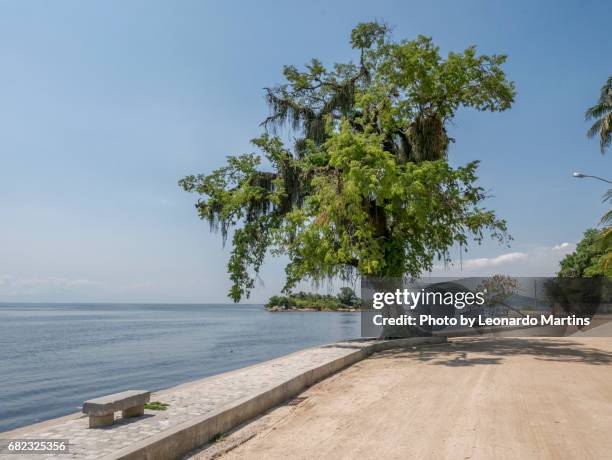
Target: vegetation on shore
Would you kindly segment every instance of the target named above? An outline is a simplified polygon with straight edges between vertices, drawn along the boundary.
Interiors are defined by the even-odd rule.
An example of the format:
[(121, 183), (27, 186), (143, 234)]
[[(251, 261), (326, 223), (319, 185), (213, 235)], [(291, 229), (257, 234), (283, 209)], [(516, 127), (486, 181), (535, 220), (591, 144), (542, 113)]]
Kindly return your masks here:
[(578, 244), (575, 251), (567, 255), (560, 263), (561, 270), (557, 273), (559, 277), (580, 277), (603, 276), (612, 277), (612, 227), (608, 227), (600, 230), (596, 229), (589, 229), (584, 233), (584, 237)]
[(342, 287), (338, 295), (329, 295), (303, 292), (291, 293), (285, 296), (272, 296), (266, 305), (266, 309), (273, 311), (293, 311), (297, 310), (304, 311), (359, 311), (361, 304), (361, 299), (356, 296), (354, 290), (348, 287)]

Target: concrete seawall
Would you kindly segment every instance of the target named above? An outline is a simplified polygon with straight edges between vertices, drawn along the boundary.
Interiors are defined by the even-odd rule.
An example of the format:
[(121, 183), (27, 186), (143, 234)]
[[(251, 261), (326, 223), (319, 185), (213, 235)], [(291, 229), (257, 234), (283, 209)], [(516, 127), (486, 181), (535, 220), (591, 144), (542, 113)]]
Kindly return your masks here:
[[(389, 341), (361, 340), (342, 342), (311, 348), (256, 365), (181, 385), (155, 393), (152, 399), (170, 403), (168, 410), (163, 412), (147, 411), (144, 417), (117, 421), (113, 426), (102, 429), (87, 429), (87, 418), (77, 414), (0, 434), (0, 438), (70, 439), (70, 453), (59, 455), (19, 455), (19, 459), (65, 458), (86, 459), (140, 459), (155, 460), (176, 459), (210, 440), (218, 434), (226, 432), (295, 396), (308, 387), (340, 370), (365, 358), (375, 352), (391, 348), (411, 347), (446, 342), (444, 338), (428, 337)], [(7, 458), (18, 458), (10, 454)]]

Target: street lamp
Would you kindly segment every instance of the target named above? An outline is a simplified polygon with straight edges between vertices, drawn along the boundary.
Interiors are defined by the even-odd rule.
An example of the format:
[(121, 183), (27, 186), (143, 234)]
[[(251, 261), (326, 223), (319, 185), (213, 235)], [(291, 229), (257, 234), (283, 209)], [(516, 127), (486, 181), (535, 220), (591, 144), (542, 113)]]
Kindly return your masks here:
[(587, 175), (579, 172), (574, 172), (573, 175), (573, 177), (578, 178), (593, 178), (607, 183), (612, 184), (612, 181), (596, 176), (591, 175)]

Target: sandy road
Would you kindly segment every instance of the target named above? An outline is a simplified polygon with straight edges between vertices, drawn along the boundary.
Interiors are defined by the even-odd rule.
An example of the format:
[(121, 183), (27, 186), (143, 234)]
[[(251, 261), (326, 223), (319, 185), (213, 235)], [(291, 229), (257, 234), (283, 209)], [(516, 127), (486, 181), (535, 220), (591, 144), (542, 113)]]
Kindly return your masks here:
[(310, 388), (292, 403), (278, 408), (196, 455), (197, 459), (213, 458), (234, 459), (579, 459), (612, 459), (612, 339), (604, 338), (560, 339), (460, 339), (449, 344), (407, 351), (391, 351), (375, 355)]

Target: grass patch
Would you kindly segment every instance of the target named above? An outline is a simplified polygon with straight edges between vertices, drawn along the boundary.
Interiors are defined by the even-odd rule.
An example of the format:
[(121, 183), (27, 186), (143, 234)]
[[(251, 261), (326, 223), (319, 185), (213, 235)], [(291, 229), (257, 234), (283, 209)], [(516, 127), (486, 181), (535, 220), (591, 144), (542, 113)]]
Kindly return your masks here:
[(211, 438), (210, 442), (212, 443), (216, 443), (222, 441), (225, 437), (226, 436), (222, 433), (217, 433)]
[(169, 404), (156, 401), (152, 402), (150, 402), (145, 404), (145, 409), (154, 410), (159, 410), (163, 411), (166, 410), (169, 405)]

